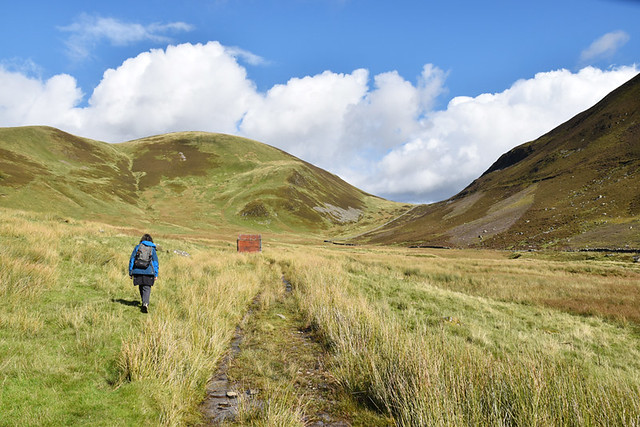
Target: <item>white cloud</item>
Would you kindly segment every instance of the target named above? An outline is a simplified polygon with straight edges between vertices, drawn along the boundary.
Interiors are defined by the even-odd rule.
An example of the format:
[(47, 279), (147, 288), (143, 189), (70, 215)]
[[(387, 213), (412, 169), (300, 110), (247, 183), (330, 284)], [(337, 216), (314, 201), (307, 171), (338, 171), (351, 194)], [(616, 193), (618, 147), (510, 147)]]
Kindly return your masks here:
[(83, 13), (75, 22), (70, 25), (57, 28), (61, 31), (71, 33), (66, 43), (68, 55), (77, 60), (85, 59), (91, 56), (91, 51), (99, 42), (106, 41), (115, 46), (124, 46), (143, 41), (151, 41), (159, 43), (169, 43), (172, 39), (165, 34), (170, 33), (190, 31), (194, 28), (190, 25), (182, 22), (174, 22), (165, 24), (159, 23), (154, 23), (147, 25), (125, 22), (109, 17), (91, 16)]
[(89, 107), (83, 110), (85, 132), (113, 142), (147, 135), (180, 130), (198, 130), (237, 133), (237, 123), (254, 103), (259, 101), (255, 86), (246, 76), (246, 70), (238, 64), (235, 58), (218, 41), (205, 44), (169, 46), (166, 50), (150, 50), (126, 61), (118, 68), (108, 70), (89, 100)]
[(533, 79), (517, 81), (511, 88), (496, 94), (483, 94), (474, 98), (458, 97), (451, 100), (446, 110), (431, 112), (410, 141), (395, 148), (371, 168), (367, 176), (376, 176), (376, 181), (368, 184), (359, 179), (353, 182), (374, 193), (414, 200), (436, 201), (454, 194), (480, 175), (502, 154), (515, 146), (536, 138), (593, 105), (611, 91), (636, 75), (639, 71), (634, 67), (624, 67), (610, 72), (588, 67), (577, 73), (562, 70), (537, 74)]
[(433, 111), (434, 100), (445, 90), (446, 73), (432, 65), (425, 66), (415, 85), (394, 71), (371, 76), (364, 68), (343, 74), (326, 71), (317, 75), (292, 79), (261, 94), (238, 61), (238, 52), (217, 42), (203, 44), (184, 44), (145, 52), (127, 60), (119, 68), (107, 70), (85, 106), (81, 108), (82, 94), (74, 78), (68, 75), (60, 75), (44, 80), (0, 68), (0, 126), (48, 124), (82, 136), (112, 142), (116, 142), (173, 131), (196, 130), (239, 134), (273, 145), (341, 176), (366, 191), (397, 200), (434, 201), (451, 196), (480, 175), (503, 153), (521, 143), (534, 139), (594, 104), (608, 93), (638, 73), (636, 66), (603, 71), (589, 66), (576, 73), (564, 70), (541, 73), (530, 79), (518, 81), (501, 93), (451, 99), (446, 109)]
[(444, 73), (431, 65), (425, 66), (417, 87), (405, 80), (396, 72), (388, 72), (374, 76), (373, 81), (374, 85), (360, 101), (349, 110), (345, 120), (344, 133), (343, 137), (346, 145), (358, 145), (359, 149), (366, 148), (369, 152), (369, 156), (373, 155), (380, 156), (390, 149), (402, 143), (419, 128), (422, 115), (429, 110), (435, 99), (443, 91)]
[(241, 133), (277, 146), (295, 155), (316, 161), (326, 162), (341, 154), (342, 145), (341, 140), (345, 124), (344, 119), (351, 108), (359, 103), (367, 93), (368, 72), (364, 70), (356, 70), (350, 74), (338, 74), (327, 71), (318, 75), (292, 79), (283, 85), (276, 85), (249, 108), (240, 126)]
[(378, 159), (391, 148), (396, 147), (420, 129), (420, 119), (442, 91), (445, 73), (430, 64), (423, 68), (417, 87), (405, 80), (396, 71), (379, 74), (373, 77), (373, 88), (369, 87), (369, 72), (361, 69), (349, 74), (338, 74), (327, 71), (319, 75), (292, 79), (284, 85), (276, 85), (263, 96), (260, 102), (253, 104), (242, 121), (239, 129), (244, 135), (276, 146), (334, 172), (350, 176), (374, 159)]
[(242, 49), (238, 47), (227, 47), (226, 51), (232, 56), (243, 60), (250, 65), (265, 65), (269, 63), (264, 58), (246, 50)]
[(629, 34), (623, 31), (616, 31), (605, 34), (596, 40), (586, 49), (581, 54), (581, 60), (583, 63), (587, 63), (603, 59), (611, 58), (615, 53), (619, 49), (625, 44), (627, 43), (630, 38)]
[(16, 126), (45, 124), (62, 127), (73, 127), (77, 120), (77, 111), (73, 109), (82, 98), (82, 92), (77, 86), (76, 80), (71, 76), (64, 74), (57, 75), (45, 81), (38, 78), (31, 78), (19, 72), (12, 72), (0, 66), (0, 125), (5, 126)]
[(40, 77), (43, 73), (44, 69), (32, 60), (23, 58), (15, 57), (0, 60), (0, 66), (7, 72), (11, 71), (19, 73), (26, 76), (36, 76)]

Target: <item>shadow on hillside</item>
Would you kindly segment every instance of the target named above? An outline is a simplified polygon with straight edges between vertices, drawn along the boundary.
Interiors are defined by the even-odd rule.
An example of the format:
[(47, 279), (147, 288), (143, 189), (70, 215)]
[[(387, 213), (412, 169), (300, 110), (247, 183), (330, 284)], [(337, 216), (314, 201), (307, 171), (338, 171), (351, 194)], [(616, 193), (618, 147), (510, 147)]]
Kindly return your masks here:
[(112, 302), (116, 302), (122, 304), (122, 305), (138, 307), (140, 304), (140, 302), (136, 300), (132, 300), (118, 299), (112, 298)]

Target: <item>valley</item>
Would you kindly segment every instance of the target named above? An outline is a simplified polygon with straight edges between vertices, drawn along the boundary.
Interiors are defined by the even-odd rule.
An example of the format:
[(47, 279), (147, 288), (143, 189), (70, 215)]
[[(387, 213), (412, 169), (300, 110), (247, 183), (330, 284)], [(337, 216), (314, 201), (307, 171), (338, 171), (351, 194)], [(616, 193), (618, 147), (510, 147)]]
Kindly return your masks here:
[[(419, 205), (389, 201), (363, 191), (328, 172), (266, 144), (230, 135), (198, 132), (159, 135), (110, 145), (40, 125), (0, 130), (0, 425), (221, 425), (207, 405), (215, 378), (225, 376), (223, 403), (232, 415), (223, 425), (287, 426), (542, 425), (640, 425), (640, 202), (640, 80), (637, 76), (593, 107), (536, 140), (521, 145), (501, 156), (485, 173), (448, 201)], [(149, 314), (141, 312), (136, 290), (127, 275), (128, 255), (143, 233), (150, 233), (157, 244), (161, 275), (152, 292)], [(261, 253), (237, 253), (236, 237), (243, 232), (262, 235)]]
[[(237, 254), (233, 240), (167, 235), (149, 228), (159, 246), (160, 279), (152, 291), (150, 314), (140, 314), (137, 292), (126, 275), (127, 258), (140, 233), (137, 229), (52, 215), (2, 209), (0, 262), (2, 395), (2, 424), (200, 425), (204, 419), (200, 407), (206, 396), (206, 385), (229, 350), (237, 325), (247, 334), (228, 370), (241, 397), (247, 389), (254, 390), (258, 406), (240, 402), (236, 425), (310, 425), (321, 420), (349, 425), (426, 425), (444, 423), (455, 425), (508, 423), (534, 425), (556, 424), (561, 419), (570, 424), (637, 425), (640, 415), (637, 396), (640, 391), (639, 291), (640, 265), (628, 254), (412, 249), (369, 246), (345, 247), (285, 237), (264, 240), (262, 254)], [(297, 347), (287, 347), (290, 334), (312, 334)], [(282, 283), (283, 274), (292, 285), (289, 293)], [(243, 320), (253, 303), (253, 314)], [(311, 387), (324, 387), (320, 395)]]

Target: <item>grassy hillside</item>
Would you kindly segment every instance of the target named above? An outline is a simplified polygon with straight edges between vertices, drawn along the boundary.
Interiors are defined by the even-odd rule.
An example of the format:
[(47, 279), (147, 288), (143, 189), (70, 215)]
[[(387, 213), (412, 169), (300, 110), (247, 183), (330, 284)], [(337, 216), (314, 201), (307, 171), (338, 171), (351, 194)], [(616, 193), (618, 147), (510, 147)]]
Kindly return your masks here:
[[(206, 385), (229, 347), (238, 324), (250, 334), (228, 372), (238, 382), (239, 392), (255, 388), (258, 405), (245, 404), (235, 425), (300, 426), (325, 419), (327, 414), (314, 412), (319, 405), (350, 425), (460, 425), (604, 425), (637, 426), (640, 415), (640, 354), (638, 288), (640, 269), (627, 255), (528, 253), (516, 258), (503, 251), (443, 250), (274, 244), (261, 254), (237, 254), (233, 243), (208, 239), (170, 237), (153, 228), (149, 230), (159, 246), (160, 278), (152, 290), (150, 313), (140, 314), (138, 293), (125, 273), (128, 257), (139, 236), (135, 229), (0, 208), (0, 425), (200, 425)], [(315, 380), (316, 388), (339, 387), (329, 402), (308, 401), (319, 393), (304, 386)], [(316, 342), (299, 341), (302, 334), (314, 334)], [(280, 277), (289, 278), (292, 290), (287, 293)], [(329, 371), (318, 379), (319, 363)], [(286, 349), (288, 342), (304, 347)], [(250, 306), (254, 312), (242, 323)]]
[(610, 248), (640, 247), (640, 75), (610, 94), (596, 105), (536, 140), (519, 146), (502, 156), (480, 177), (460, 193), (448, 200), (431, 205), (421, 206), (389, 225), (360, 238), (369, 242), (466, 247), (486, 247), (522, 249), (552, 247), (563, 248), (605, 247)]
[(223, 224), (237, 228), (248, 227), (270, 231), (305, 232), (315, 233), (370, 226), (407, 208), (403, 205), (389, 202), (365, 193), (348, 184), (336, 176), (272, 147), (255, 141), (226, 135), (189, 132), (150, 137), (122, 144), (118, 147), (132, 159), (132, 171), (138, 178), (138, 190), (143, 203), (149, 205), (159, 221), (206, 230)]
[(0, 128), (0, 206), (43, 212), (51, 212), (75, 218), (96, 219), (115, 224), (132, 224), (144, 227), (155, 223), (174, 233), (233, 233), (243, 230), (321, 234), (338, 234), (369, 228), (405, 211), (407, 206), (386, 201), (363, 192), (331, 174), (272, 147), (254, 141), (227, 135), (190, 132), (156, 136), (120, 144), (109, 144), (77, 137), (53, 128), (42, 127)]
[(43, 212), (52, 212), (74, 217), (113, 218), (138, 212), (135, 179), (130, 169), (131, 160), (112, 145), (74, 136), (53, 128), (43, 127), (23, 127), (19, 128), (0, 128), (0, 206)]

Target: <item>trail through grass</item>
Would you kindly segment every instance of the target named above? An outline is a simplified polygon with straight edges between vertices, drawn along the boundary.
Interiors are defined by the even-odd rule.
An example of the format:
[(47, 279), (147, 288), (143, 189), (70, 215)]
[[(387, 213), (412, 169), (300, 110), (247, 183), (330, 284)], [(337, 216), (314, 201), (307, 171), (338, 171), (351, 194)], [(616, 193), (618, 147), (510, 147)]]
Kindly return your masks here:
[[(244, 328), (244, 335), (239, 354), (233, 361), (228, 373), (236, 391), (241, 398), (239, 414), (231, 424), (241, 426), (249, 425), (280, 426), (343, 426), (347, 425), (374, 426), (393, 426), (391, 418), (361, 405), (339, 386), (329, 368), (332, 356), (303, 316), (293, 295), (280, 292), (276, 295), (266, 296), (258, 310), (252, 314)], [(246, 390), (254, 390), (258, 393), (248, 398)]]
[[(245, 346), (229, 371), (238, 385), (259, 390), (260, 408), (247, 404), (235, 423), (251, 425), (298, 425), (318, 419), (318, 414), (360, 425), (640, 425), (640, 347), (638, 290), (640, 267), (624, 259), (582, 258), (576, 255), (525, 255), (511, 259), (507, 253), (480, 251), (438, 251), (379, 248), (340, 248), (272, 241), (261, 255), (240, 255), (229, 242), (167, 236), (150, 230), (159, 246), (160, 278), (152, 292), (150, 314), (140, 314), (137, 292), (126, 275), (128, 256), (143, 231), (57, 217), (1, 210), (0, 220), (0, 425), (196, 425), (202, 422), (200, 407), (209, 380), (227, 350), (236, 327), (256, 295), (261, 294), (259, 309), (243, 327), (246, 334)], [(285, 295), (280, 274), (292, 281), (292, 294)]]
[[(3, 213), (0, 235), (4, 243), (0, 256), (1, 297), (0, 360), (2, 390), (0, 394), (0, 424), (60, 425), (81, 424), (104, 425), (155, 425), (159, 424), (176, 425), (195, 422), (201, 418), (197, 408), (203, 396), (204, 386), (226, 348), (235, 327), (254, 295), (279, 278), (260, 257), (243, 257), (229, 251), (159, 237), (160, 278), (151, 293), (151, 312), (144, 316), (137, 307), (138, 295), (127, 275), (128, 256), (140, 233), (130, 230), (126, 234), (106, 226), (31, 215)], [(174, 248), (190, 253), (189, 258), (173, 253)]]

